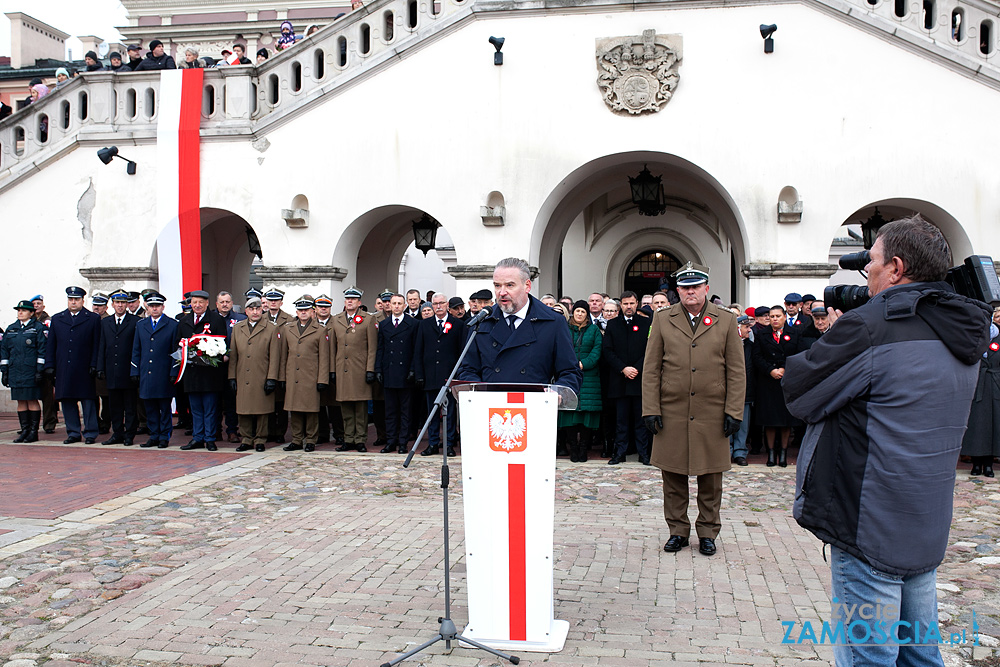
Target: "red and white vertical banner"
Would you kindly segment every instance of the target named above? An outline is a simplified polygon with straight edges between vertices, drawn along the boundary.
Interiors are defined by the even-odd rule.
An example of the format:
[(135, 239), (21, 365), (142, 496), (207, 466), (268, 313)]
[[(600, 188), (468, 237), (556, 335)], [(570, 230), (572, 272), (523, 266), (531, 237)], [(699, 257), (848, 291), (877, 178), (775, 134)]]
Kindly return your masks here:
[(160, 292), (176, 306), (185, 292), (202, 288), (201, 222), (200, 217), (200, 129), (203, 91), (203, 69), (190, 69), (164, 70), (161, 74), (157, 116), (157, 164), (158, 182), (157, 205), (158, 219), (166, 225), (157, 240), (157, 254)]
[(462, 463), (469, 622), (462, 635), (498, 649), (557, 653), (563, 648), (569, 627), (568, 621), (554, 620), (553, 593), (553, 549), (556, 433), (558, 396), (549, 392), (492, 392), (466, 391), (458, 394), (462, 431)]

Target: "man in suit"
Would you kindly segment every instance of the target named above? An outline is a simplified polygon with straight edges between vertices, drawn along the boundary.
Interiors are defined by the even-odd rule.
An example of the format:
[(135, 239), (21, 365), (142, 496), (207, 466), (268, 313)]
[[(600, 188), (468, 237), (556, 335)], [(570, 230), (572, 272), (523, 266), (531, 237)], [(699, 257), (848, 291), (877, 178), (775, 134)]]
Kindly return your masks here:
[(409, 428), (410, 401), (415, 375), (413, 364), (415, 337), (419, 321), (404, 315), (406, 303), (402, 294), (391, 295), (389, 316), (378, 325), (378, 339), (375, 366), (376, 382), (382, 385), (385, 397), (386, 445), (381, 449), (381, 453), (405, 453)]
[[(100, 317), (83, 306), (86, 293), (82, 288), (73, 286), (66, 289), (68, 309), (54, 315), (51, 320), (46, 349), (45, 374), (54, 379), (55, 398), (60, 402), (66, 426), (67, 436), (63, 444), (80, 443), (82, 435), (86, 444), (94, 444), (99, 431), (97, 408), (97, 396), (94, 381), (96, 376)], [(83, 412), (83, 427), (81, 432), (80, 406)]]
[(247, 319), (237, 323), (232, 332), (230, 346), (228, 372), (230, 388), (236, 397), (236, 407), (242, 441), (236, 452), (244, 452), (253, 448), (258, 452), (264, 452), (267, 435), (266, 420), (274, 408), (274, 393), (277, 387), (281, 358), (280, 340), (276, 329), (263, 315), (262, 303), (259, 297), (253, 296), (247, 299), (245, 306)]
[(731, 466), (729, 437), (739, 432), (744, 412), (745, 374), (744, 348), (738, 332), (735, 313), (709, 302), (708, 270), (689, 263), (674, 273), (681, 302), (654, 315), (645, 356), (642, 375), (642, 414), (648, 428), (654, 435), (651, 463), (662, 470), (665, 516), (671, 535), (664, 547), (665, 552), (676, 552), (689, 545), (690, 523), (687, 513), (689, 498), (689, 475), (697, 476), (699, 513), (696, 525), (700, 553), (710, 556), (716, 553), (715, 541), (721, 528), (722, 473)]
[(640, 462), (650, 466), (649, 434), (642, 419), (642, 378), (643, 364), (651, 320), (637, 315), (638, 298), (633, 291), (625, 291), (621, 296), (621, 314), (607, 322), (603, 344), (602, 355), (608, 366), (608, 376), (607, 397), (615, 401), (615, 447), (613, 455), (607, 463), (614, 466), (625, 461), (630, 439), (634, 439)]
[(171, 355), (177, 348), (177, 322), (163, 313), (166, 301), (164, 296), (152, 290), (144, 299), (149, 316), (139, 320), (135, 327), (130, 374), (133, 385), (138, 387), (139, 397), (145, 404), (149, 434), (149, 440), (139, 446), (145, 448), (157, 447), (167, 449), (172, 432), (171, 402), (174, 394), (174, 387), (178, 369)]
[(570, 332), (563, 317), (530, 295), (531, 283), (528, 264), (524, 260), (512, 257), (501, 260), (495, 267), (493, 281), (499, 308), (494, 308), (489, 316), (480, 324), (479, 332), (462, 365), (457, 379), (477, 382), (558, 384), (578, 393), (582, 382), (582, 371), (577, 360)]
[(456, 318), (465, 322), (471, 319), (471, 315), (467, 313), (464, 300), (460, 297), (456, 296), (448, 300), (448, 312)]
[[(205, 448), (209, 451), (217, 451), (216, 438), (218, 399), (223, 387), (226, 375), (221, 365), (216, 367), (187, 363), (181, 382), (187, 396), (192, 418), (192, 440), (180, 449), (189, 450)], [(177, 323), (177, 337), (175, 343), (179, 344), (181, 340), (204, 334), (221, 337), (226, 341), (228, 331), (226, 322), (216, 313), (208, 310), (210, 294), (203, 290), (195, 290), (190, 293), (192, 312), (183, 316)]]
[(801, 332), (809, 322), (802, 316), (801, 309), (803, 302), (803, 297), (797, 293), (790, 293), (785, 296), (785, 307), (787, 315), (787, 326), (795, 329)]
[[(437, 301), (431, 303), (435, 310), (435, 316), (418, 322), (414, 343), (414, 374), (416, 386), (422, 389), (422, 397), (429, 411), (433, 406), (438, 393), (447, 380), (459, 357), (465, 343), (466, 331), (464, 323), (449, 313), (442, 307), (446, 299), (443, 294), (434, 296)], [(449, 392), (447, 396), (448, 410), (446, 429), (450, 456), (455, 455), (454, 446), (457, 440), (457, 430), (458, 408), (453, 395)], [(428, 444), (420, 455), (429, 456), (439, 452), (441, 441), (440, 414), (430, 424), (428, 431)]]
[(122, 444), (130, 447), (133, 443), (137, 429), (136, 393), (130, 379), (131, 373), (131, 360), (136, 326), (140, 319), (127, 311), (128, 292), (118, 289), (110, 295), (113, 310), (113, 314), (101, 320), (97, 367), (97, 379), (105, 382), (108, 391), (111, 438), (103, 441), (103, 445)]
[(336, 451), (355, 449), (360, 452), (366, 451), (367, 429), (367, 403), (372, 397), (372, 386), (375, 382), (375, 362), (377, 343), (377, 330), (373, 316), (360, 309), (362, 290), (352, 287), (344, 291), (344, 311), (332, 318), (332, 324), (328, 327), (331, 347), (330, 357), (334, 364), (334, 369), (331, 373), (331, 380), (336, 382), (336, 397), (341, 406), (344, 423), (344, 444), (337, 447)]
[(404, 313), (408, 316), (418, 320), (421, 319), (420, 312), (422, 300), (419, 290), (411, 289), (406, 292), (407, 308)]

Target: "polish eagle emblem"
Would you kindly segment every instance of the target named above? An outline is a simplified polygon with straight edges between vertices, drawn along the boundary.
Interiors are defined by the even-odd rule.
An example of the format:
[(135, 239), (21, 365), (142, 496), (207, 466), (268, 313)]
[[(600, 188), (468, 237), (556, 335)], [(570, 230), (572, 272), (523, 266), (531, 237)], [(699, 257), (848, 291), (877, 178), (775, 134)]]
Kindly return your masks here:
[(490, 448), (495, 451), (511, 452), (522, 451), (526, 448), (526, 410), (522, 408), (504, 408), (491, 412), (489, 421), (490, 435)]

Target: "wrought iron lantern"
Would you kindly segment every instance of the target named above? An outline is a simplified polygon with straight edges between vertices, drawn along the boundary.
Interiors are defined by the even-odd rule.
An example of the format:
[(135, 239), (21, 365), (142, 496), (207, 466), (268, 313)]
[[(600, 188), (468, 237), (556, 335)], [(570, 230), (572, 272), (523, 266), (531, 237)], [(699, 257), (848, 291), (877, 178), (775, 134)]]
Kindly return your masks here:
[(664, 189), (661, 176), (653, 176), (645, 164), (644, 169), (635, 177), (629, 177), (632, 201), (638, 208), (640, 215), (655, 216), (663, 214), (666, 209)]
[(426, 256), (429, 250), (435, 249), (437, 229), (441, 226), (439, 222), (424, 212), (419, 220), (415, 220), (412, 224), (415, 246), (419, 250)]

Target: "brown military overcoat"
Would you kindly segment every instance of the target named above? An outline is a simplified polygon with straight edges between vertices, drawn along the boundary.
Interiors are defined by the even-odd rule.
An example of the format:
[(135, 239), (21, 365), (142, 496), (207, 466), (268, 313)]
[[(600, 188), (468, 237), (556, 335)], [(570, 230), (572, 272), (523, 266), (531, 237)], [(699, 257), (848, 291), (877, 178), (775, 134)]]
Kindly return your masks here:
[[(336, 405), (335, 384), (330, 384), (327, 389), (320, 393), (320, 406), (331, 406)], [(332, 321), (333, 316), (332, 314), (325, 324), (316, 319), (317, 324), (324, 328), (324, 335), (326, 338), (326, 343), (329, 347), (329, 340), (331, 333), (328, 328)], [(333, 371), (333, 357), (331, 356), (330, 370)]]
[(327, 330), (318, 324), (314, 319), (310, 319), (308, 325), (301, 332), (297, 320), (286, 323), (280, 329), (283, 351), (284, 366), (279, 373), (279, 379), (285, 382), (285, 392), (284, 409), (288, 411), (301, 412), (319, 412), (320, 404), (320, 393), (317, 388), (317, 384), (328, 384), (330, 369), (330, 348), (327, 338)]
[(374, 317), (368, 313), (358, 310), (353, 318), (348, 318), (346, 312), (339, 313), (332, 318), (328, 328), (330, 333), (331, 357), (334, 361), (334, 370), (336, 374), (336, 397), (338, 401), (366, 401), (372, 399), (372, 387), (365, 382), (366, 372), (374, 372), (377, 344), (377, 331)]
[(263, 391), (267, 379), (278, 381), (281, 362), (281, 349), (276, 327), (263, 317), (252, 329), (249, 320), (244, 320), (237, 323), (231, 331), (228, 370), (228, 378), (237, 380), (236, 407), (237, 414), (252, 415), (271, 414), (274, 410), (275, 393), (268, 395)]
[(699, 317), (697, 329), (693, 331), (688, 314), (680, 303), (654, 314), (647, 344), (642, 375), (642, 416), (662, 416), (663, 427), (653, 439), (651, 463), (662, 470), (687, 475), (697, 475), (727, 471), (730, 467), (729, 439), (723, 432), (724, 415), (742, 420), (746, 380), (743, 345), (738, 333), (735, 314), (708, 302)]

